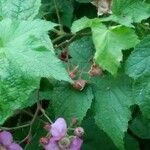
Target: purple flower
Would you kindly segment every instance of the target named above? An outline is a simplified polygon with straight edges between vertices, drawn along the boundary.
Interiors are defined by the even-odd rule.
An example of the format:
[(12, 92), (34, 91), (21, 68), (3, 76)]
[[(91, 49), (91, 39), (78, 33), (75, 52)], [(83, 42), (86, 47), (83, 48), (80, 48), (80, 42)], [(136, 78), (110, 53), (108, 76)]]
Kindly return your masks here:
[(12, 134), (11, 133), (6, 131), (2, 131), (1, 133), (0, 131), (0, 150), (24, 150), (19, 146), (21, 145), (16, 144), (13, 140)]
[(59, 118), (51, 125), (50, 134), (51, 132), (51, 137), (46, 139), (46, 142), (42, 143), (43, 146), (45, 150), (80, 150), (83, 142), (83, 140), (76, 136), (70, 136), (70, 138), (67, 134), (66, 136), (67, 130), (67, 126), (66, 122), (63, 118)]
[(59, 140), (65, 136), (67, 132), (67, 126), (66, 121), (62, 118), (58, 118), (51, 126), (51, 130), (50, 131), (52, 136), (55, 140)]
[(58, 144), (55, 140), (56, 139), (51, 138), (48, 143), (49, 144), (44, 145), (44, 149), (47, 150), (60, 150)]
[(75, 137), (72, 141), (72, 142), (70, 146), (69, 150), (80, 150), (83, 143), (83, 140), (78, 137)]

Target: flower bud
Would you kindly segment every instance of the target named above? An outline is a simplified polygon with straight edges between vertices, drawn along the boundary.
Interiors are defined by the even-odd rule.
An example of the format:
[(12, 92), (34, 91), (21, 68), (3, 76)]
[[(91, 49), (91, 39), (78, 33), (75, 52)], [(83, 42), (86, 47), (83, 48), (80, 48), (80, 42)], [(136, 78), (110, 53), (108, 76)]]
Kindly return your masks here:
[(79, 137), (82, 137), (84, 133), (84, 129), (82, 127), (78, 127), (74, 130), (74, 134)]
[(58, 144), (60, 148), (61, 149), (65, 149), (69, 148), (69, 147), (71, 143), (70, 139), (67, 137), (65, 137), (61, 139), (58, 143)]
[(1, 145), (0, 146), (0, 150), (8, 150), (6, 148)]
[(40, 140), (40, 144), (45, 145), (47, 145), (49, 142), (49, 138), (45, 137), (42, 137)]
[(74, 79), (75, 78), (78, 71), (78, 66), (76, 66), (73, 70), (69, 71), (69, 75), (71, 79)]
[(79, 79), (75, 81), (73, 85), (73, 87), (77, 90), (82, 91), (84, 88), (87, 82), (87, 81), (80, 79)]
[(77, 118), (72, 118), (71, 124), (74, 125), (78, 122)]
[(52, 126), (48, 123), (47, 122), (44, 126), (44, 128), (46, 131), (50, 131), (51, 127)]
[(91, 67), (91, 68), (88, 73), (90, 76), (97, 76), (102, 74), (103, 72), (101, 68), (95, 64), (94, 63)]

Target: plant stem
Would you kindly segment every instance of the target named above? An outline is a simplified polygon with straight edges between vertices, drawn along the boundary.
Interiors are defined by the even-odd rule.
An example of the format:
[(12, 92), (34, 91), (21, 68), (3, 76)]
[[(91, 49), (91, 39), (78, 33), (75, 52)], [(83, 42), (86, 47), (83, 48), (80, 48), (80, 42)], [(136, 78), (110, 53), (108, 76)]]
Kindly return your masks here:
[(45, 112), (45, 111), (41, 106), (40, 110), (46, 119), (52, 124), (53, 123), (46, 113)]
[(56, 0), (53, 0), (56, 12), (59, 24), (60, 24), (60, 30), (63, 34), (64, 31), (63, 28), (61, 24), (61, 20), (59, 12), (57, 5), (57, 4)]
[(0, 127), (0, 130), (16, 130), (22, 128), (29, 127), (30, 125), (30, 123), (22, 125), (15, 127)]

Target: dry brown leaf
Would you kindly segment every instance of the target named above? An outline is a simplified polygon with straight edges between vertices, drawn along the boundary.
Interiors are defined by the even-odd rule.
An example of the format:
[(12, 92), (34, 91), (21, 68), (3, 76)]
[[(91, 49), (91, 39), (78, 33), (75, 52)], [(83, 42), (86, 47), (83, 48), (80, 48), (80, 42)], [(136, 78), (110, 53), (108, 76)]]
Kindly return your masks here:
[(105, 14), (112, 14), (111, 8), (112, 0), (95, 0), (91, 2), (93, 5), (97, 7), (97, 9), (98, 13), (97, 11), (98, 16)]

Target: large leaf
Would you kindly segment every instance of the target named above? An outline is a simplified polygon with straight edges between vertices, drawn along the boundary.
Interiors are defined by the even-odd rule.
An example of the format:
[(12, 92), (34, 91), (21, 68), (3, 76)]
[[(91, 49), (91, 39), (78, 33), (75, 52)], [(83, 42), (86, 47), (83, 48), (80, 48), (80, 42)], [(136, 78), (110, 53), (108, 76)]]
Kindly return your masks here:
[(0, 0), (0, 17), (5, 18), (19, 19), (24, 20), (32, 20), (37, 15), (41, 4), (41, 0)]
[(135, 49), (130, 56), (127, 61), (126, 67), (126, 71), (128, 75), (136, 79), (137, 78), (141, 76), (150, 76), (150, 64), (149, 66), (150, 62), (150, 36), (149, 36), (145, 38), (141, 43), (137, 45)]
[(60, 80), (64, 80), (68, 81), (70, 80), (67, 73), (65, 69), (61, 63), (56, 57), (53, 52), (53, 48), (47, 35), (48, 30), (51, 29), (54, 25), (53, 23), (47, 22), (41, 20), (29, 21), (13, 21), (9, 19), (5, 19), (0, 22), (0, 82), (0, 125), (11, 115), (14, 110), (29, 106), (28, 102), (28, 98), (31, 92), (37, 88), (39, 88), (39, 82), (41, 77), (49, 77), (54, 78)]
[(65, 69), (62, 64), (60, 60), (55, 56), (53, 52), (53, 48), (47, 33), (50, 28), (51, 30), (54, 25), (53, 23), (48, 22), (40, 20), (28, 21), (22, 21), (20, 22), (16, 21), (12, 21), (8, 19), (7, 19), (0, 22), (0, 37), (2, 46), (4, 50), (5, 55), (14, 66), (17, 69), (31, 76), (44, 77), (54, 77), (55, 79), (68, 81), (70, 80)]
[(137, 36), (133, 30), (127, 27), (121, 26), (113, 26), (108, 28), (100, 22), (100, 20), (96, 18), (94, 19), (89, 19), (85, 17), (79, 20), (75, 21), (72, 26), (72, 31), (74, 32), (78, 32), (78, 31), (88, 27), (91, 27), (93, 40), (96, 50), (95, 56), (94, 57), (96, 62), (104, 69), (108, 71), (112, 74), (116, 74), (118, 69), (120, 65), (120, 61), (122, 61), (122, 56), (123, 58), (122, 51), (123, 50), (125, 50), (134, 47), (139, 41)]
[(122, 74), (116, 78), (111, 77), (113, 76), (105, 76), (100, 78), (94, 79), (93, 84), (95, 96), (95, 108), (96, 114), (95, 119), (96, 123), (99, 127), (99, 128), (103, 129), (112, 140), (117, 147), (121, 150), (125, 149), (124, 148), (124, 142), (125, 132), (127, 131), (128, 125), (128, 120), (129, 122), (131, 116), (130, 107), (132, 105), (131, 96), (131, 81), (129, 78)]
[(119, 23), (126, 26), (132, 26), (132, 23), (136, 22), (140, 22), (144, 19), (148, 19), (146, 18), (150, 17), (150, 4), (147, 3), (142, 0), (113, 0), (112, 9), (113, 13), (114, 14), (104, 20), (111, 20)]
[(61, 83), (63, 84), (61, 86), (61, 84), (55, 87), (51, 94), (52, 94), (52, 102), (54, 107), (54, 111), (57, 118), (58, 117), (63, 116), (64, 117), (70, 122), (72, 118), (76, 117), (80, 121), (82, 121), (83, 117), (85, 116), (87, 111), (91, 106), (92, 101), (93, 97), (92, 89), (89, 87), (86, 88), (82, 91), (78, 91), (72, 88), (71, 85)]

